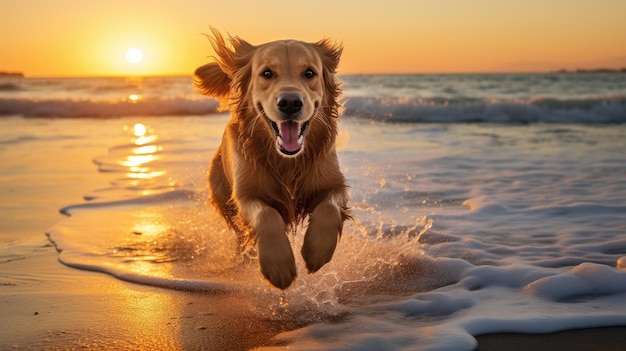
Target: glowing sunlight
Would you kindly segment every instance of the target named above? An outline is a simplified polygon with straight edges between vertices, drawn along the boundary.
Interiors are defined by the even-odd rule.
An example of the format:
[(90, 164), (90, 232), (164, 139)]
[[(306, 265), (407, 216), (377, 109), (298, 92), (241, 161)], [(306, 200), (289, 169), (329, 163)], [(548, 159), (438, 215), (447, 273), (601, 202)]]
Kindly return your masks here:
[(140, 49), (133, 47), (134, 48), (130, 48), (126, 51), (125, 56), (126, 61), (132, 64), (136, 64), (140, 63), (143, 59), (144, 56), (142, 51)]

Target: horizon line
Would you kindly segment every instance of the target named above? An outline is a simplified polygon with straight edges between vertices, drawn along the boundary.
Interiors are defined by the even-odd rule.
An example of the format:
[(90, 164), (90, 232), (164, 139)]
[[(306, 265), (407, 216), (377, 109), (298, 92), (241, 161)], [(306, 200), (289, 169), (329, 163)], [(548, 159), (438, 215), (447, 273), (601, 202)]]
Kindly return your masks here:
[[(338, 72), (337, 76), (346, 75), (344, 76), (357, 75), (470, 75), (491, 74), (495, 75), (500, 74), (575, 74), (598, 73), (626, 73), (626, 66), (619, 68), (594, 68), (590, 69), (580, 68), (573, 69), (539, 70), (523, 70), (517, 71), (513, 70), (509, 71), (450, 71), (428, 72), (419, 71), (407, 72), (354, 72), (346, 73)], [(163, 77), (192, 77), (194, 73), (138, 74), (95, 74), (83, 75), (79, 74), (73, 75), (35, 75), (31, 76), (19, 71), (0, 71), (0, 78), (6, 77), (25, 78), (140, 78)]]

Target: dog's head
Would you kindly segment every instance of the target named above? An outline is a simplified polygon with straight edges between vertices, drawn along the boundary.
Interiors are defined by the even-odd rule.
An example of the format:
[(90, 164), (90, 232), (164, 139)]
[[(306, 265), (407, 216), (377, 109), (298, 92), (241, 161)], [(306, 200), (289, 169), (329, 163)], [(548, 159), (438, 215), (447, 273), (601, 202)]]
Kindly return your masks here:
[[(256, 46), (252, 45), (237, 37), (229, 39), (230, 47), (218, 32), (213, 30), (212, 44), (217, 54), (216, 62), (199, 67), (194, 74), (194, 83), (201, 93), (218, 98), (223, 109), (230, 109), (235, 113), (250, 119), (260, 119), (268, 136), (273, 139), (277, 150), (282, 156), (292, 157), (302, 153), (310, 126), (317, 118), (321, 124), (329, 123), (328, 118), (338, 117), (340, 87), (335, 78), (335, 72), (342, 49), (326, 40), (313, 43), (291, 40), (276, 41)], [(260, 121), (254, 120), (254, 126)]]

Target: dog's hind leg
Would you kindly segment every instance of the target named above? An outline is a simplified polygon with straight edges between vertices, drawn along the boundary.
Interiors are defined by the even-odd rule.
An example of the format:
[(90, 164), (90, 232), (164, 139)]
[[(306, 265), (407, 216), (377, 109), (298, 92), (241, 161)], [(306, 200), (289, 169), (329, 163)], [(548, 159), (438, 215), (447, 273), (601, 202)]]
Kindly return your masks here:
[(241, 230), (236, 220), (237, 216), (237, 208), (231, 199), (232, 195), (232, 187), (225, 173), (222, 161), (221, 151), (218, 149), (214, 156), (210, 166), (208, 178), (209, 185), (211, 196), (211, 202), (225, 220), (228, 226), (237, 232), (237, 234), (241, 236)]

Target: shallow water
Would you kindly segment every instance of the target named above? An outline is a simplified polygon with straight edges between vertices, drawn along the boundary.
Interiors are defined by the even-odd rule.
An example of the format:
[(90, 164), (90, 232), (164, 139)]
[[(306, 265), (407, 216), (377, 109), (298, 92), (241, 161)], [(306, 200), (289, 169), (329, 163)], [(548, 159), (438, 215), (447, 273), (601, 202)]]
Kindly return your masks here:
[[(626, 325), (626, 153), (626, 126), (618, 125), (389, 124), (345, 117), (341, 125), (339, 159), (350, 184), (355, 221), (347, 224), (333, 260), (316, 274), (306, 274), (302, 260), (298, 257), (298, 279), (283, 295), (262, 280), (255, 257), (236, 256), (236, 240), (206, 202), (205, 178), (208, 161), (218, 144), (227, 116), (141, 119), (149, 130), (142, 139), (132, 135), (135, 118), (119, 119), (119, 133), (130, 142), (110, 146), (108, 152), (94, 156), (94, 172), (109, 176), (110, 183), (85, 194), (86, 201), (62, 208), (70, 216), (49, 230), (50, 239), (59, 248), (61, 261), (73, 267), (104, 272), (124, 280), (168, 288), (245, 296), (253, 305), (251, 312), (272, 321), (301, 327), (277, 336), (277, 343), (304, 349), (372, 349), (471, 350), (475, 345), (474, 335), (498, 332), (542, 333), (581, 327)], [(301, 245), (303, 227), (291, 236), (296, 253)]]

